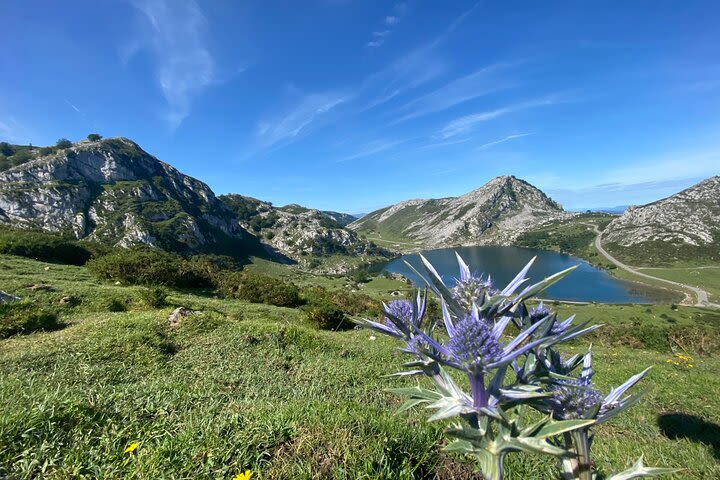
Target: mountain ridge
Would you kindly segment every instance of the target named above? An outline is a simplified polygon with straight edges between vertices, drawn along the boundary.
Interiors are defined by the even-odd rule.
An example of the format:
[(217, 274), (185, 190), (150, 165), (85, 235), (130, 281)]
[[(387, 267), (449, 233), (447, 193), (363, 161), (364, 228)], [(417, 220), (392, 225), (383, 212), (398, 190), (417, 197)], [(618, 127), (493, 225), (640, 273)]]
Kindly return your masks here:
[(371, 212), (348, 226), (375, 239), (374, 234), (392, 241), (412, 241), (423, 247), (436, 248), (463, 245), (479, 245), (488, 244), (509, 245), (524, 231), (555, 220), (571, 216), (557, 203), (540, 190), (525, 181), (510, 175), (494, 177), (484, 185), (461, 196), (435, 199), (411, 199)]
[(632, 206), (622, 215), (610, 222), (603, 232), (603, 239), (611, 251), (623, 253), (639, 259), (662, 255), (664, 261), (676, 259), (699, 260), (703, 259), (716, 260), (720, 259), (720, 176), (713, 176), (668, 197), (640, 206)]
[[(337, 255), (362, 258), (367, 264), (393, 255), (387, 251), (368, 241), (361, 238), (353, 231), (346, 228), (332, 217), (338, 212), (327, 212), (292, 204), (281, 207), (275, 207), (270, 203), (251, 197), (235, 194), (229, 194), (218, 197), (222, 202), (235, 213), (242, 227), (256, 233), (270, 249), (307, 267), (320, 267), (316, 258)], [(320, 268), (327, 273), (343, 273), (351, 266), (340, 264)]]
[(233, 219), (232, 215), (204, 182), (183, 174), (173, 167), (144, 151), (133, 141), (123, 137), (93, 141), (83, 141), (49, 155), (41, 156), (0, 173), (0, 223), (27, 229), (35, 228), (70, 235), (77, 239), (93, 240), (124, 247), (142, 244), (174, 251), (195, 251), (212, 250), (222, 245), (252, 252), (261, 251), (259, 243)]
[[(130, 139), (119, 137), (72, 143), (65, 141), (62, 147), (31, 147), (5, 146), (23, 154), (18, 162), (12, 155), (11, 166), (0, 172), (0, 224), (17, 228), (43, 230), (86, 241), (95, 241), (119, 247), (145, 245), (179, 253), (218, 253), (245, 256), (251, 255), (270, 256), (277, 260), (312, 265), (323, 262), (311, 262), (309, 258), (334, 254), (362, 257), (369, 262), (392, 255), (343, 227), (354, 217), (338, 212), (323, 212), (293, 204), (278, 208), (268, 202), (239, 195), (216, 196), (206, 183), (184, 174), (148, 153)], [(346, 270), (357, 267), (344, 261)]]

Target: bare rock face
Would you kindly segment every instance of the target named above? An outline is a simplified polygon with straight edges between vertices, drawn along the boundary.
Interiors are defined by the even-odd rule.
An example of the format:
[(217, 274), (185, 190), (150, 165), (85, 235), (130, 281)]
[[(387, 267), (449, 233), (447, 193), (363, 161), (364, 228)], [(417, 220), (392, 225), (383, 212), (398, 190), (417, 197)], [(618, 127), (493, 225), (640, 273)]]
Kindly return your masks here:
[(93, 240), (124, 247), (142, 244), (178, 251), (195, 251), (216, 243), (234, 241), (240, 248), (258, 246), (258, 241), (241, 227), (232, 213), (216, 197), (206, 184), (181, 173), (171, 166), (156, 159), (127, 138), (113, 138), (93, 142), (83, 141), (71, 147), (0, 173), (0, 223), (22, 228), (37, 228), (52, 232), (72, 234), (75, 238)]
[(689, 188), (667, 198), (643, 206), (631, 207), (622, 215), (611, 222), (603, 232), (604, 242), (617, 244), (624, 247), (629, 247), (651, 242), (661, 242), (674, 245), (685, 245), (701, 247), (720, 243), (720, 175), (705, 180)]
[(511, 176), (496, 177), (480, 188), (461, 196), (438, 199), (418, 199), (405, 201), (368, 214), (348, 227), (354, 230), (415, 240), (424, 247), (440, 247), (462, 245), (479, 245), (488, 244), (509, 245), (523, 232), (553, 221), (569, 217), (562, 207), (529, 183)]

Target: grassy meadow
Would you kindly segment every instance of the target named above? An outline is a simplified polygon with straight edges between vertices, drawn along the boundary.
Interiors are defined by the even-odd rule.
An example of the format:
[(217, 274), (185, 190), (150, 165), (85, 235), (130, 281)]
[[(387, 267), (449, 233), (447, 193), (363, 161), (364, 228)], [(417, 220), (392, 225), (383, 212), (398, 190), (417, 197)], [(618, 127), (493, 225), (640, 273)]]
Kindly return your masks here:
[(720, 303), (720, 265), (712, 266), (690, 267), (671, 267), (667, 268), (655, 267), (642, 267), (638, 269), (644, 273), (662, 278), (695, 286), (699, 286), (708, 292), (708, 296), (710, 300), (716, 303)]
[[(423, 409), (397, 414), (403, 400), (386, 389), (415, 384), (416, 380), (383, 377), (398, 370), (404, 358), (391, 340), (361, 330), (323, 331), (308, 321), (303, 310), (218, 298), (212, 290), (168, 290), (167, 306), (153, 308), (144, 300), (145, 287), (120, 285), (95, 279), (85, 267), (52, 264), (6, 255), (0, 255), (0, 288), (39, 308), (47, 308), (59, 316), (54, 329), (0, 339), (0, 478), (23, 479), (113, 478), (138, 479), (229, 479), (248, 468), (260, 479), (478, 479), (469, 460), (442, 452), (442, 424), (428, 424)], [(672, 479), (710, 479), (720, 475), (720, 312), (690, 307), (556, 304), (558, 311), (605, 324), (605, 328), (564, 347), (568, 353), (581, 351), (594, 342), (597, 386), (606, 391), (649, 365), (654, 368), (644, 383), (648, 395), (627, 413), (597, 428), (592, 450), (601, 473), (623, 470), (644, 453), (646, 464), (682, 468)], [(556, 479), (554, 463), (549, 457), (509, 455), (506, 479)], [(362, 292), (380, 299), (403, 284), (392, 280), (376, 279), (363, 286)], [(297, 276), (298, 284), (322, 283), (329, 288), (347, 288), (347, 280)], [(197, 311), (172, 328), (167, 317), (176, 305)], [(257, 264), (253, 267), (270, 274), (274, 266)], [(123, 453), (132, 442), (140, 442), (135, 452)], [(50, 287), (30, 290), (30, 284)], [(294, 276), (280, 269), (273, 273)]]

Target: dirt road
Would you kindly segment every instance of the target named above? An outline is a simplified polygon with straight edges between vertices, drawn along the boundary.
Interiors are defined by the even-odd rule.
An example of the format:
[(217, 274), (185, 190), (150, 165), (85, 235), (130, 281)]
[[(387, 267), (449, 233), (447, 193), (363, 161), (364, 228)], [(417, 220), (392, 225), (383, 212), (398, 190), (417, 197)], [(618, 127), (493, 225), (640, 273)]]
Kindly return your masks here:
[(618, 267), (635, 275), (656, 281), (661, 282), (679, 287), (686, 291), (692, 291), (698, 299), (694, 306), (720, 308), (720, 305), (709, 302), (707, 292), (697, 287), (650, 275), (639, 271), (634, 267), (624, 264), (608, 253), (602, 246), (602, 233), (595, 224), (586, 223), (585, 225), (591, 226), (596, 233), (595, 246), (598, 251), (610, 261)]

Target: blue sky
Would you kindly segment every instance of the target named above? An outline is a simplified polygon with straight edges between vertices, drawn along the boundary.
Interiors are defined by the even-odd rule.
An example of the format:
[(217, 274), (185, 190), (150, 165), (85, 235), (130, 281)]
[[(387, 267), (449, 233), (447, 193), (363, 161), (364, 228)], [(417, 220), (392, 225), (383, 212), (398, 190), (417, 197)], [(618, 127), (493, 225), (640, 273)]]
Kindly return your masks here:
[(4, 39), (0, 43), (0, 140), (45, 146), (62, 137), (78, 140), (90, 132), (131, 138), (155, 156), (208, 183), (216, 193), (242, 193), (281, 204), (291, 203), (357, 213), (410, 198), (458, 195), (477, 188), (496, 175), (513, 174), (538, 186), (569, 209), (650, 202), (673, 193), (708, 176), (720, 174), (720, 4), (715, 1), (566, 1), (526, 2), (309, 0), (305, 1), (75, 0), (70, 2), (7, 0), (0, 3)]

